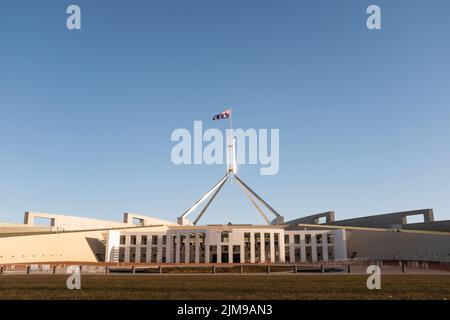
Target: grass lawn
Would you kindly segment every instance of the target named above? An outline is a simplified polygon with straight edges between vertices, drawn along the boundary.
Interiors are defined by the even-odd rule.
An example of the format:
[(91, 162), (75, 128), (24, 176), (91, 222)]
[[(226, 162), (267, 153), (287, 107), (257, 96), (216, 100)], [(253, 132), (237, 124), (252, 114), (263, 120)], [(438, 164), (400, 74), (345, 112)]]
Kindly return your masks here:
[(66, 287), (66, 275), (0, 276), (0, 299), (215, 299), (250, 299), (268, 299), (272, 300), (281, 299), (450, 299), (450, 275), (382, 275), (381, 290), (368, 290), (366, 286), (367, 275), (322, 275), (163, 275), (82, 275), (81, 281), (82, 289), (70, 291)]

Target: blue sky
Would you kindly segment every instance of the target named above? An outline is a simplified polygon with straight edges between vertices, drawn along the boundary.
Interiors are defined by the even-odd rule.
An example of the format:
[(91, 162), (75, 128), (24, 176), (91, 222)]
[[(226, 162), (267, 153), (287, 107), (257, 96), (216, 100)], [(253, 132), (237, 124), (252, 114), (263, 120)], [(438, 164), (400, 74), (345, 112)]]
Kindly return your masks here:
[[(233, 107), (235, 128), (280, 128), (280, 172), (273, 176), (259, 176), (259, 166), (241, 166), (239, 175), (288, 219), (333, 209), (339, 219), (411, 209), (434, 208), (436, 219), (450, 219), (450, 28), (448, 22), (450, 2), (444, 0), (352, 1), (236, 1), (101, 1), (39, 1), (5, 0), (0, 4), (0, 222), (21, 222), (26, 210), (118, 220), (122, 212), (135, 212), (174, 220), (224, 174), (224, 166), (174, 166), (170, 159), (172, 131), (177, 128), (192, 128), (194, 120), (203, 120), (205, 126), (225, 128), (226, 122), (212, 122), (210, 117), (228, 107)], [(227, 186), (205, 217), (204, 223), (262, 223), (261, 219), (237, 188)], [(77, 3), (82, 9), (82, 31), (66, 30), (66, 6)], [(382, 31), (369, 31), (366, 27), (366, 9), (369, 4), (379, 4), (382, 11)]]

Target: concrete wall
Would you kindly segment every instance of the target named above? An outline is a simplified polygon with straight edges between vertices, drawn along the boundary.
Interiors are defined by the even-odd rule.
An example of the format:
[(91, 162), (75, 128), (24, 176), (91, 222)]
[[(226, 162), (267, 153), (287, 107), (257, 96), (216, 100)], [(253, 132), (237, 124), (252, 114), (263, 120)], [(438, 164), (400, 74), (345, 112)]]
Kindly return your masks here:
[(450, 235), (425, 234), (404, 232), (386, 231), (346, 230), (348, 258), (368, 258), (373, 259), (396, 260), (427, 261), (433, 261), (450, 262)]
[(38, 226), (29, 225), (21, 224), (14, 224), (0, 223), (0, 235), (5, 234), (14, 234), (34, 232), (48, 232), (52, 230), (52, 227)]
[(322, 213), (311, 215), (293, 220), (287, 222), (285, 223), (289, 225), (304, 224), (319, 224), (320, 218), (325, 218), (326, 222), (324, 223), (329, 224), (330, 224), (335, 221), (335, 215), (334, 211), (328, 211)]
[(75, 261), (90, 262), (97, 262), (105, 253), (105, 249), (104, 242), (106, 234), (103, 232), (95, 232), (92, 231), (88, 232), (60, 233), (55, 234), (0, 237), (0, 264), (5, 263), (21, 263), (44, 262)]
[(424, 230), (437, 231), (450, 232), (450, 220), (444, 220), (442, 221), (427, 222), (421, 223), (414, 223), (402, 225), (402, 229), (417, 230)]
[(177, 223), (165, 220), (147, 216), (139, 214), (131, 213), (124, 213), (123, 220), (124, 223), (129, 225), (133, 225), (133, 219), (141, 220), (139, 225), (143, 226), (144, 225), (178, 225)]
[(407, 216), (423, 215), (425, 222), (429, 223), (434, 221), (433, 210), (431, 209), (424, 209), (420, 210), (406, 211), (394, 213), (375, 215), (364, 217), (337, 221), (330, 223), (330, 225), (349, 226), (365, 227), (382, 228), (401, 228), (402, 225), (407, 224)]
[(33, 226), (35, 218), (43, 218), (48, 219), (51, 223), (52, 230), (57, 231), (63, 231), (80, 230), (93, 229), (112, 228), (125, 227), (129, 225), (119, 222), (86, 218), (80, 217), (53, 214), (49, 213), (25, 212), (24, 220), (24, 224), (29, 226)]

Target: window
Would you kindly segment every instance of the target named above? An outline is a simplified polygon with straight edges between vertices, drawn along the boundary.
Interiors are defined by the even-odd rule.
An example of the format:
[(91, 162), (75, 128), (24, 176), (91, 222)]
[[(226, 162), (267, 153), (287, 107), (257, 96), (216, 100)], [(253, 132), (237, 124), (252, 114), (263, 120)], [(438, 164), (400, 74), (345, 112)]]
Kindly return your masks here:
[(294, 251), (295, 257), (293, 257), (293, 261), (291, 262), (301, 262), (301, 251), (300, 247), (296, 247)]
[(285, 261), (286, 263), (290, 263), (290, 252), (289, 250), (285, 250)]
[(296, 244), (300, 244), (300, 235), (294, 235), (294, 243)]
[(236, 263), (240, 263), (241, 259), (240, 250), (240, 245), (234, 245), (233, 248), (233, 261), (231, 262)]
[(157, 245), (158, 243), (158, 236), (154, 235), (152, 237), (152, 245)]
[(130, 244), (132, 245), (136, 245), (136, 236), (134, 235), (135, 236), (131, 236), (130, 240)]
[(143, 235), (142, 237), (141, 235), (141, 244), (143, 245), (147, 245), (147, 236)]
[(181, 234), (180, 237), (180, 263), (185, 263), (186, 257), (185, 258), (186, 252), (186, 234)]
[(146, 259), (147, 258), (146, 251), (146, 247), (141, 247), (140, 256), (140, 262), (144, 263), (147, 262)]
[(321, 234), (317, 234), (316, 236), (316, 240), (317, 244), (321, 244), (322, 242), (322, 235)]
[(229, 233), (228, 231), (225, 231), (221, 232), (221, 242), (225, 242), (228, 243), (229, 241)]
[(423, 214), (420, 214), (416, 215), (410, 215), (405, 217), (406, 223), (407, 224), (419, 223), (423, 223), (424, 221), (424, 216)]
[(120, 238), (120, 245), (125, 245), (126, 243), (126, 236), (125, 235), (121, 235)]
[(125, 248), (123, 247), (122, 246), (119, 250), (119, 262), (124, 262), (125, 260)]
[(285, 244), (289, 244), (289, 235), (285, 235), (284, 237), (285, 241)]
[(162, 245), (166, 245), (167, 241), (167, 236), (165, 235), (163, 235), (162, 240)]
[(136, 262), (136, 248), (134, 247), (132, 248), (130, 248), (130, 257), (129, 262)]
[(319, 224), (326, 224), (327, 222), (327, 218), (326, 216), (322, 216), (321, 218), (320, 216), (317, 222)]
[(132, 218), (132, 224), (136, 226), (143, 226), (144, 224), (144, 220), (139, 218)]
[(54, 218), (38, 217), (34, 217), (34, 219), (33, 224), (36, 226), (43, 226), (50, 227), (55, 225), (55, 220)]
[(306, 244), (310, 244), (311, 242), (311, 235), (307, 235), (306, 234), (305, 239)]
[(224, 263), (229, 263), (229, 249), (228, 245), (222, 245), (221, 248), (221, 262)]
[(333, 242), (333, 234), (327, 234), (327, 242), (328, 244), (332, 244)]
[(265, 245), (269, 245), (270, 243), (271, 234), (269, 233), (265, 233), (264, 235), (264, 239)]
[(216, 263), (217, 261), (217, 246), (215, 245), (211, 245), (210, 248), (210, 261), (208, 262), (212, 263)]

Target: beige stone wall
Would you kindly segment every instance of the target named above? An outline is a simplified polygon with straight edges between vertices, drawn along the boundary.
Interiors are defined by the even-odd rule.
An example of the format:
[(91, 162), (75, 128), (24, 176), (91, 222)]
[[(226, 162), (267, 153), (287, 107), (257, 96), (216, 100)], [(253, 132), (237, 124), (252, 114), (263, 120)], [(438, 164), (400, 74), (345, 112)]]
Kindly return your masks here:
[(128, 225), (124, 223), (112, 221), (103, 220), (80, 217), (47, 213), (31, 212), (25, 212), (24, 220), (24, 224), (29, 226), (33, 226), (35, 218), (42, 218), (49, 219), (52, 225), (52, 230), (57, 231), (85, 230), (89, 229), (112, 228), (127, 227)]
[(91, 231), (89, 232), (81, 232), (23, 236), (5, 237), (0, 237), (0, 264), (13, 263), (27, 263), (68, 261), (97, 262), (98, 260), (96, 254), (104, 255), (104, 244), (106, 232), (97, 232)]

